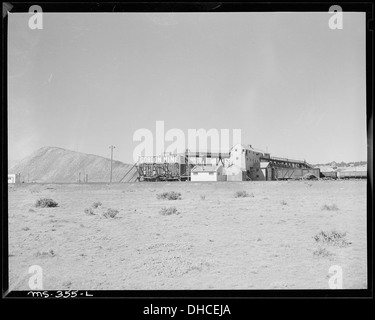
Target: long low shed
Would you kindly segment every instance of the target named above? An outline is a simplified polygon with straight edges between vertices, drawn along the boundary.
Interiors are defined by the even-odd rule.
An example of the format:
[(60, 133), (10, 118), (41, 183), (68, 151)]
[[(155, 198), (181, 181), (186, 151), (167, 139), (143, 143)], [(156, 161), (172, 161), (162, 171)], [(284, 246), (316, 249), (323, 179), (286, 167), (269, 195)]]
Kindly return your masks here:
[(367, 171), (340, 171), (342, 172), (337, 172), (337, 177), (341, 179), (357, 178), (362, 179), (367, 178)]
[(322, 172), (322, 174), (323, 176), (328, 178), (337, 179), (337, 173), (336, 171), (333, 171), (329, 172)]
[(298, 179), (309, 176), (314, 176), (317, 178), (321, 177), (320, 176), (320, 169), (318, 168), (308, 168), (310, 169), (304, 168), (275, 168), (275, 178), (279, 180), (296, 179)]

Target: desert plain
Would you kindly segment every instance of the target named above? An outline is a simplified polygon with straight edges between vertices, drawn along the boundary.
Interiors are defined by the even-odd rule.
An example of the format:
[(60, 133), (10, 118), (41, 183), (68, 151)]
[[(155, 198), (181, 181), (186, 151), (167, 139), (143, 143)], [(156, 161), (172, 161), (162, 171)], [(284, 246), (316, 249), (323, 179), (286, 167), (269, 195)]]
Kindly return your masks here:
[[(311, 289), (329, 289), (330, 266), (338, 266), (342, 269), (343, 289), (367, 289), (367, 199), (367, 180), (320, 180), (313, 181), (215, 182), (172, 182), (97, 184), (28, 184), (9, 185), (8, 192), (9, 274), (10, 290), (29, 290), (29, 267), (36, 264), (43, 269), (43, 290), (198, 290)], [(322, 232), (337, 232), (344, 236), (345, 245), (319, 241), (314, 237)], [(44, 208), (34, 207), (39, 198), (50, 198), (58, 203), (58, 207)], [(158, 199), (158, 194), (172, 191), (182, 194), (180, 200)], [(109, 208), (119, 211), (113, 218), (103, 215)], [(169, 215), (163, 215), (161, 209), (175, 207), (176, 211)], [(237, 191), (246, 191), (247, 197), (235, 197)], [(96, 208), (89, 210), (96, 201), (102, 204)]]

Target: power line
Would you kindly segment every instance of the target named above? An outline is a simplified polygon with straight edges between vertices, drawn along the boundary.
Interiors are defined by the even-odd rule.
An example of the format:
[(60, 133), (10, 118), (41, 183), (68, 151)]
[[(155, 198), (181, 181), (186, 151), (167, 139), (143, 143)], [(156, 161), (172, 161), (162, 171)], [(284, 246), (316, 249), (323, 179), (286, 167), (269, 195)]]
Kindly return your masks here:
[(112, 145), (108, 147), (111, 149), (111, 158), (110, 173), (110, 183), (112, 183), (112, 170), (113, 154), (113, 149), (116, 147)]

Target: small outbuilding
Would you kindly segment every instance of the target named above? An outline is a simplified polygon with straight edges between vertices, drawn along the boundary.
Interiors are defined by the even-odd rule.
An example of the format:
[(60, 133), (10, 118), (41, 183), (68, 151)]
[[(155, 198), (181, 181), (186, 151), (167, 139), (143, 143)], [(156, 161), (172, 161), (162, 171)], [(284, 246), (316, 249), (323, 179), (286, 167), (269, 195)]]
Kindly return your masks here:
[(332, 168), (333, 167), (325, 166), (321, 166), (323, 167), (319, 167), (321, 174), (323, 178), (328, 178), (337, 179), (337, 170)]
[(226, 181), (226, 177), (223, 173), (223, 169), (222, 165), (196, 165), (191, 171), (191, 181)]
[(20, 174), (8, 174), (8, 183), (20, 183)]

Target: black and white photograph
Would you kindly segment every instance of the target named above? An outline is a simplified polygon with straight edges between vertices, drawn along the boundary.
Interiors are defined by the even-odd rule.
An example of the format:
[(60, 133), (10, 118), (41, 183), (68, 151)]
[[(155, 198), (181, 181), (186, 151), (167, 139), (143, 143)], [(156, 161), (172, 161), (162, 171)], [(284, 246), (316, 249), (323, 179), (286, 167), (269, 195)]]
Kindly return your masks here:
[[(315, 10), (273, 10), (272, 4), (265, 10), (226, 10), (222, 3), (184, 9), (170, 6), (168, 10), (158, 10), (157, 2), (141, 10), (129, 10), (116, 3), (97, 10), (87, 3), (87, 9), (76, 10), (67, 2), (55, 11), (42, 3), (31, 3), (19, 10), (16, 3), (3, 3), (6, 38), (6, 101), (3, 105), (6, 129), (2, 134), (7, 156), (2, 170), (8, 173), (7, 195), (7, 254), (8, 280), (7, 295), (17, 291), (68, 294), (72, 297), (84, 293), (88, 297), (96, 291), (205, 291), (271, 291), (281, 295), (290, 290), (369, 290), (369, 229), (373, 180), (372, 165), (372, 120), (368, 63), (368, 17), (365, 10), (347, 10), (344, 4), (327, 3)], [(223, 305), (218, 312), (228, 312)]]

